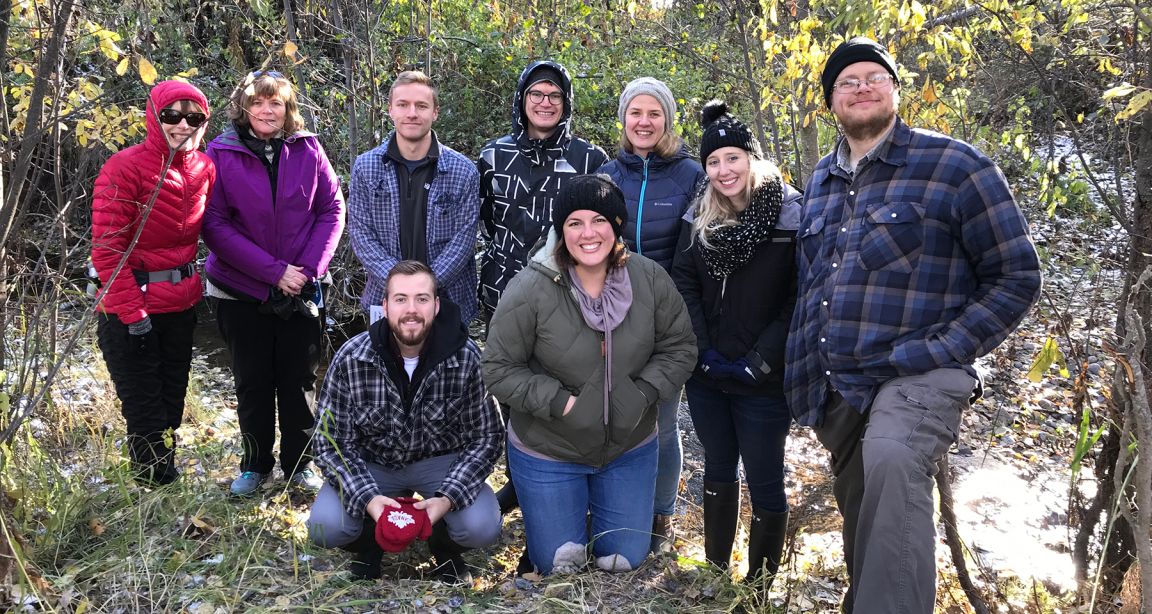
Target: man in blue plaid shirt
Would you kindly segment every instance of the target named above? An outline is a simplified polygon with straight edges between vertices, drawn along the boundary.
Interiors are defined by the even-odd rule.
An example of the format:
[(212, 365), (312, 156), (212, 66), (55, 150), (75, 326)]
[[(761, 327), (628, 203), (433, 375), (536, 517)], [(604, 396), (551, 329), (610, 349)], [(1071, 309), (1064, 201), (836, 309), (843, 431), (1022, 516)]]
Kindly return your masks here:
[(310, 535), (319, 546), (347, 548), (357, 554), (350, 571), (360, 578), (378, 579), (383, 552), (374, 539), (374, 526), (381, 513), (399, 506), (393, 498), (419, 492), (425, 499), (414, 506), (426, 512), (434, 526), (428, 545), (438, 565), (435, 572), (448, 581), (468, 581), (470, 575), (460, 555), (465, 549), (488, 546), (500, 539), (501, 517), (495, 496), (485, 481), (502, 451), (504, 432), (498, 412), (483, 384), (479, 350), (460, 320), (458, 309), (449, 299), (438, 299), (436, 279), (430, 267), (417, 261), (400, 261), (390, 271), (385, 281), (384, 318), (371, 325), (369, 330), (347, 341), (335, 355), (327, 372), (317, 406), (320, 410), (315, 445), (315, 462), (324, 472), (326, 483), (316, 497), (308, 523)]
[(818, 164), (808, 184), (798, 239), (799, 300), (788, 340), (785, 386), (793, 415), (801, 425), (813, 426), (820, 441), (831, 453), (835, 496), (844, 520), (844, 553), (851, 581), (842, 609), (863, 614), (932, 613), (935, 601), (934, 476), (939, 461), (957, 437), (961, 416), (982, 387), (972, 363), (1004, 341), (1038, 298), (1041, 282), (1038, 258), (1024, 219), (1001, 172), (990, 159), (967, 143), (936, 133), (910, 128), (897, 117), (900, 87), (895, 61), (884, 47), (863, 37), (843, 42), (829, 57), (822, 75), (825, 99), (843, 131), (832, 152)]
[(395, 128), (382, 145), (358, 156), (352, 170), (348, 203), (348, 227), (353, 251), (364, 267), (368, 277), (360, 303), (373, 322), (378, 318), (386, 275), (397, 262), (407, 259), (424, 262), (434, 271), (445, 295), (458, 305), (462, 322), (468, 323), (477, 312), (477, 274), (474, 260), (480, 199), (479, 172), (467, 157), (438, 142), (432, 127), (439, 114), (438, 93), (430, 78), (420, 71), (406, 71), (399, 74), (390, 89), (388, 113)]

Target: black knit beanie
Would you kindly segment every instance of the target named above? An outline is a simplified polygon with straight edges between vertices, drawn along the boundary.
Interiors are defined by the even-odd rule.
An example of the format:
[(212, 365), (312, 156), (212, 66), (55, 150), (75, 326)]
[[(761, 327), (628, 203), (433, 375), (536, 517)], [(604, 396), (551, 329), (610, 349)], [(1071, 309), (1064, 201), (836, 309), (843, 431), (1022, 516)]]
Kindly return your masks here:
[(821, 76), (821, 81), (826, 104), (830, 109), (833, 90), (833, 86), (839, 75), (847, 66), (859, 62), (874, 62), (884, 67), (893, 77), (894, 82), (898, 84), (898, 78), (896, 62), (885, 47), (866, 37), (856, 37), (842, 43), (829, 55)]
[(563, 236), (563, 224), (574, 211), (583, 210), (591, 210), (602, 215), (610, 222), (617, 238), (621, 236), (623, 227), (629, 216), (622, 191), (607, 174), (577, 175), (566, 180), (562, 185), (553, 203), (552, 218), (553, 225), (559, 236)]
[(540, 82), (545, 81), (549, 82), (563, 91), (566, 98), (567, 94), (565, 85), (566, 81), (562, 76), (560, 72), (548, 65), (541, 65), (532, 71), (525, 81), (524, 93), (526, 93), (532, 86)]
[(701, 125), (703, 129), (700, 148), (700, 159), (702, 164), (706, 164), (709, 155), (716, 150), (723, 147), (731, 146), (743, 149), (756, 158), (763, 158), (761, 147), (749, 128), (729, 113), (725, 102), (718, 100), (714, 100), (705, 104), (701, 112)]

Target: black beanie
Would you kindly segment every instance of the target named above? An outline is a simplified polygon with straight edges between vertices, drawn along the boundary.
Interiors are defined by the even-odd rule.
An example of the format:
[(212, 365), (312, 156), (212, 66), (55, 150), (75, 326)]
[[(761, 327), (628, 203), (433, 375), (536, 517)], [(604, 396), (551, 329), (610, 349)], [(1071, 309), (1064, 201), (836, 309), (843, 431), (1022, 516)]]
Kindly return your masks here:
[(542, 81), (546, 81), (551, 83), (561, 90), (567, 98), (566, 81), (560, 72), (551, 66), (545, 65), (541, 65), (532, 71), (525, 81), (524, 93), (526, 93), (531, 86)]
[(591, 210), (604, 216), (611, 224), (617, 238), (621, 236), (623, 227), (629, 216), (622, 191), (607, 174), (591, 174), (589, 175), (578, 175), (567, 180), (563, 183), (553, 203), (552, 218), (553, 225), (558, 235), (563, 238), (563, 224), (574, 211), (583, 210)]
[(746, 151), (755, 158), (763, 158), (761, 147), (749, 128), (729, 113), (725, 102), (718, 100), (714, 100), (705, 104), (701, 112), (701, 125), (703, 129), (700, 147), (700, 157), (701, 163), (706, 165), (708, 156), (717, 149), (728, 146), (736, 147)]
[(821, 76), (821, 81), (826, 104), (830, 109), (833, 90), (833, 86), (839, 75), (847, 66), (859, 62), (874, 62), (884, 67), (892, 76), (894, 83), (898, 84), (898, 78), (896, 62), (886, 49), (878, 43), (866, 37), (856, 37), (842, 43), (829, 55)]

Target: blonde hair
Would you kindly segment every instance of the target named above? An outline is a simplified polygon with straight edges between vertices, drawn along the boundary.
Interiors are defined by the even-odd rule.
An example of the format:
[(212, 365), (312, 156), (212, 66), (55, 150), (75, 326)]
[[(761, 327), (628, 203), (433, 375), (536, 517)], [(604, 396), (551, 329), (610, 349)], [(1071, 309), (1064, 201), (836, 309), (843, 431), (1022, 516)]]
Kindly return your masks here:
[[(736, 225), (739, 212), (730, 198), (718, 192), (710, 180), (695, 204), (695, 218), (692, 233), (693, 241), (698, 240), (705, 249), (712, 248), (707, 238), (719, 227)], [(750, 203), (753, 191), (768, 182), (781, 179), (780, 170), (771, 161), (750, 156), (749, 165), (749, 175), (744, 192), (745, 201)]]
[(427, 86), (432, 90), (434, 107), (438, 107), (438, 89), (429, 76), (419, 70), (408, 70), (400, 73), (396, 78), (390, 88), (389, 93), (390, 102), (397, 87), (410, 84), (419, 84)]
[(248, 110), (254, 98), (265, 98), (278, 97), (285, 103), (285, 116), (282, 130), (284, 134), (292, 134), (304, 128), (304, 123), (293, 86), (282, 74), (270, 71), (258, 71), (246, 77), (236, 88), (227, 111), (227, 117), (241, 128), (249, 126)]

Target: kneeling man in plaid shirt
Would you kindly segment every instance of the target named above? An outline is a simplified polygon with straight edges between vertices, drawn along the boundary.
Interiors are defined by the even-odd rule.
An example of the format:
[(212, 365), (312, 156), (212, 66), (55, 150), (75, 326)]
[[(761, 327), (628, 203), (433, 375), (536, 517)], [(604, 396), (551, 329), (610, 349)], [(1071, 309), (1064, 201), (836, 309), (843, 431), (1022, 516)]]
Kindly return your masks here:
[(377, 527), (402, 507), (396, 500), (416, 490), (424, 499), (404, 508), (425, 515), (433, 528), (428, 544), (441, 580), (467, 583), (471, 577), (460, 555), (467, 549), (491, 545), (500, 538), (501, 518), (495, 496), (485, 482), (503, 448), (503, 430), (499, 416), (482, 383), (479, 348), (469, 339), (455, 303), (437, 297), (437, 282), (429, 266), (412, 260), (396, 263), (386, 278), (384, 303), (385, 317), (340, 347), (327, 372), (318, 404), (321, 412), (315, 439), (316, 461), (327, 479), (313, 506), (308, 523), (311, 540), (324, 547), (342, 547), (357, 554), (350, 571), (359, 578), (378, 579), (383, 552), (375, 536), (387, 527)]

